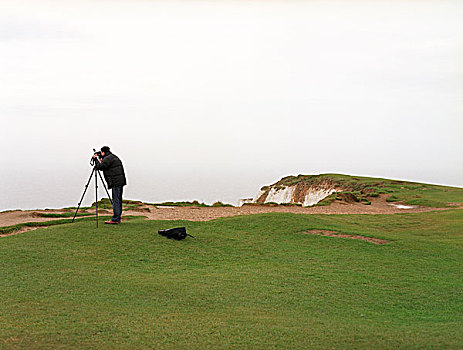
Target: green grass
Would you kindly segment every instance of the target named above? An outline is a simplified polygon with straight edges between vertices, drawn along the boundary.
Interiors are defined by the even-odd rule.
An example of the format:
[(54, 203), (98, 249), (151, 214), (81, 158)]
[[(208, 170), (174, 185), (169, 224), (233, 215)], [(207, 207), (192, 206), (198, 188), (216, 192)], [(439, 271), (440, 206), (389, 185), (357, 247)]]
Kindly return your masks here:
[(392, 195), (385, 200), (388, 202), (396, 202), (401, 200), (401, 199), (394, 195)]
[(191, 207), (189, 206), (198, 207), (233, 207), (233, 205), (220, 202), (220, 201), (215, 202), (211, 205), (205, 204), (205, 203), (196, 200), (192, 201), (187, 201), (171, 202), (171, 201), (159, 203), (154, 203), (150, 205), (159, 206), (167, 206), (186, 207)]
[[(103, 225), (97, 230), (89, 217), (75, 223), (54, 226), (0, 239), (0, 349), (47, 349), (51, 348), (102, 349), (199, 349), (209, 348), (268, 349), (390, 348), (455, 349), (463, 347), (463, 286), (461, 262), (463, 258), (463, 209), (415, 214), (376, 215), (321, 215), (267, 214), (226, 218), (205, 222), (132, 220), (119, 225)], [(386, 239), (391, 244), (377, 245), (355, 240), (301, 234), (308, 229), (323, 229)], [(193, 237), (179, 242), (160, 237), (156, 230), (184, 225)]]
[(337, 197), (337, 193), (333, 193), (322, 200), (315, 204), (315, 206), (328, 206), (335, 201)]
[(219, 201), (215, 202), (212, 205), (212, 207), (233, 207), (233, 205), (224, 203)]

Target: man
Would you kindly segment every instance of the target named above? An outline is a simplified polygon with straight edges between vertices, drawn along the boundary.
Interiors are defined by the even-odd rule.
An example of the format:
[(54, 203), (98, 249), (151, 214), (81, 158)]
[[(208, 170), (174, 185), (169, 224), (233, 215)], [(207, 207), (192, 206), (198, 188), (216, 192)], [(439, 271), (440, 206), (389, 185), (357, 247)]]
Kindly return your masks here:
[(113, 216), (111, 220), (104, 223), (107, 224), (119, 224), (121, 220), (122, 210), (122, 198), (123, 188), (126, 184), (126, 179), (124, 169), (121, 160), (117, 156), (110, 152), (110, 148), (104, 145), (101, 149), (101, 154), (102, 158), (100, 158), (95, 154), (93, 157), (97, 159), (96, 168), (98, 170), (102, 170), (109, 189), (112, 189), (113, 212)]

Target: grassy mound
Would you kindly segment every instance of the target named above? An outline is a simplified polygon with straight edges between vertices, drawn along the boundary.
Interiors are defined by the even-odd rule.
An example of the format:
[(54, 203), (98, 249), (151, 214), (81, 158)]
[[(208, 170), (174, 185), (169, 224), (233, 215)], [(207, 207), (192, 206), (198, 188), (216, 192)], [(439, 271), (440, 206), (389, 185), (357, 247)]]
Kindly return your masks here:
[(309, 186), (315, 186), (319, 185), (343, 188), (345, 191), (329, 196), (317, 205), (328, 205), (337, 199), (342, 200), (342, 195), (353, 196), (359, 202), (366, 204), (371, 204), (371, 198), (377, 197), (381, 194), (386, 194), (390, 195), (388, 201), (393, 202), (403, 201), (406, 205), (415, 205), (433, 207), (448, 207), (450, 203), (463, 203), (463, 188), (459, 188), (404, 181), (336, 174), (323, 174), (319, 175), (307, 175), (289, 176), (282, 179), (276, 183), (270, 186), (265, 186), (261, 189), (265, 191), (272, 187), (279, 188), (301, 184)]
[[(0, 348), (111, 348), (123, 349), (164, 348), (176, 349), (233, 348), (254, 349), (287, 348), (461, 348), (463, 344), (463, 284), (460, 267), (463, 256), (463, 209), (415, 214), (377, 215), (320, 215), (268, 214), (227, 218), (204, 222), (130, 220), (120, 225), (103, 225), (97, 230), (89, 217), (75, 223), (54, 226), (0, 239)], [(392, 243), (379, 245), (357, 240), (303, 234), (309, 230), (330, 230), (347, 234), (385, 239)], [(160, 237), (156, 230), (183, 225), (195, 237), (179, 242)]]
[(205, 204), (205, 203), (196, 200), (192, 201), (180, 201), (174, 202), (170, 201), (170, 202), (155, 203), (151, 205), (160, 206), (164, 206), (183, 207), (232, 207), (232, 205), (223, 203), (219, 201), (215, 202), (211, 205)]

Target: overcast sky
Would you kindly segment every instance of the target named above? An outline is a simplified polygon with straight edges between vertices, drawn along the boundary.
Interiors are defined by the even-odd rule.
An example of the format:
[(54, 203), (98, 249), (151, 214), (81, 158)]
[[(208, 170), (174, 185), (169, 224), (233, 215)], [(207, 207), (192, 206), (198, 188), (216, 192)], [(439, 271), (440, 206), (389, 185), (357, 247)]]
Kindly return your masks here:
[(128, 178), (125, 198), (149, 201), (200, 199), (210, 203), (217, 200), (234, 203), (239, 199), (254, 196), (259, 188), (289, 174), (315, 174), (333, 172), (463, 186), (463, 12), (463, 1), (382, 1), (219, 1), (40, 1), (1, 0), (0, 5), (0, 142), (1, 151), (0, 209), (57, 207), (77, 204), (91, 170), (88, 163), (93, 148), (108, 145), (124, 162)]

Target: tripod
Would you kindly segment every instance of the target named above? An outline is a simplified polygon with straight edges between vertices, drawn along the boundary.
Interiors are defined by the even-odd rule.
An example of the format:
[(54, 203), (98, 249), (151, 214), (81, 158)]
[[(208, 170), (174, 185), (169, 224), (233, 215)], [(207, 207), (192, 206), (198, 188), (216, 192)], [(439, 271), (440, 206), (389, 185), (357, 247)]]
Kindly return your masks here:
[(84, 190), (83, 194), (78, 205), (77, 209), (72, 220), (73, 223), (76, 216), (84, 197), (89, 185), (91, 180), (93, 176), (94, 173), (95, 175), (95, 192), (96, 200), (95, 198), (96, 214), (96, 226), (98, 229), (98, 179), (97, 174), (98, 174), (104, 187), (109, 199), (112, 205), (112, 200), (107, 189), (100, 172), (101, 171), (96, 169), (96, 164), (95, 164), (89, 178)]

